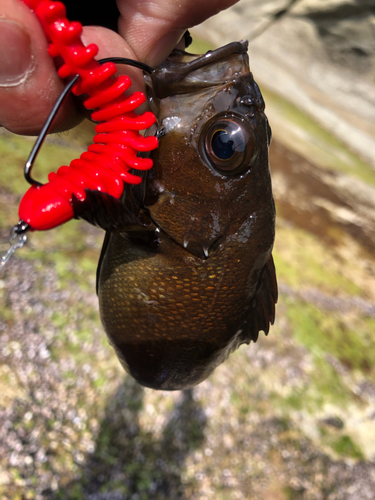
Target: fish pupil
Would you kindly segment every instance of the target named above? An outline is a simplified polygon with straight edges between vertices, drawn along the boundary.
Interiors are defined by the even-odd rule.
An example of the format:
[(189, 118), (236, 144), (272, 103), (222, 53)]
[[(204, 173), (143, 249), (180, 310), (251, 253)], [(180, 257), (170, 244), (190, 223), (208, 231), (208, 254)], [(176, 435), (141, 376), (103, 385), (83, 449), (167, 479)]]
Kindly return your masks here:
[(227, 131), (223, 130), (217, 130), (212, 137), (212, 151), (218, 159), (224, 160), (228, 160), (234, 155), (235, 151), (235, 143), (232, 137)]

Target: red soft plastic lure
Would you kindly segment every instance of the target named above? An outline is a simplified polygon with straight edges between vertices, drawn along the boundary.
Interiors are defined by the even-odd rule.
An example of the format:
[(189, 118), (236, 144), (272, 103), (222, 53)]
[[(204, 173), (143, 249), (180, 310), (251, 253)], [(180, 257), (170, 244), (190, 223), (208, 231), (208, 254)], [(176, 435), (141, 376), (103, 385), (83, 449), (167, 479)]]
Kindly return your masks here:
[(34, 184), (25, 194), (20, 204), (19, 211), (20, 219), (32, 230), (44, 230), (51, 229), (75, 217), (72, 201), (74, 195), (80, 202), (86, 199), (86, 189), (94, 190), (105, 193), (119, 200), (123, 192), (124, 183), (137, 184), (141, 182), (141, 177), (129, 173), (130, 169), (147, 170), (152, 167), (152, 160), (148, 158), (139, 158), (136, 153), (151, 151), (159, 145), (156, 137), (142, 137), (138, 132), (152, 126), (156, 121), (155, 115), (149, 111), (137, 116), (134, 110), (147, 100), (142, 92), (136, 92), (125, 98), (124, 93), (131, 85), (131, 79), (126, 76), (113, 77), (117, 70), (114, 63), (108, 61), (102, 65), (94, 59), (98, 52), (97, 46), (93, 44), (85, 47), (80, 38), (82, 27), (80, 23), (67, 21), (65, 7), (61, 2), (49, 0), (23, 0), (37, 15), (49, 43), (49, 54), (53, 57), (61, 56), (64, 63), (57, 72), (62, 79), (80, 76), (72, 90), (75, 95), (85, 94), (89, 96), (83, 103), (88, 110), (95, 110), (91, 115), (93, 120), (100, 122), (95, 128), (94, 142), (79, 158), (72, 161), (69, 166), (62, 166), (54, 173), (50, 173), (48, 177), (49, 182), (43, 185)]

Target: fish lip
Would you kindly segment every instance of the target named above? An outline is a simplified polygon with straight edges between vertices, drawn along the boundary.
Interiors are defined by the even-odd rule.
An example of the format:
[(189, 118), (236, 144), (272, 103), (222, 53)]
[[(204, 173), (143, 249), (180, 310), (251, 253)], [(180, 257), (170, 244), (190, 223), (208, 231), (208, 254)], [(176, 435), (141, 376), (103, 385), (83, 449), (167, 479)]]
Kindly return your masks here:
[[(248, 42), (243, 40), (236, 42), (232, 42), (220, 48), (210, 51), (203, 55), (193, 54), (183, 51), (175, 49), (165, 61), (150, 75), (144, 75), (146, 86), (150, 88), (151, 95), (158, 99), (162, 99), (169, 96), (184, 93), (191, 93), (197, 90), (201, 90), (213, 86), (222, 85), (229, 80), (234, 80), (238, 77), (240, 73), (249, 73), (248, 58), (247, 52), (248, 48)], [(228, 64), (228, 60), (238, 57), (233, 74), (229, 78), (227, 74)], [(195, 75), (198, 70), (206, 71), (204, 77), (198, 81), (196, 78), (189, 80), (189, 75)], [(216, 65), (222, 69), (213, 73), (209, 69)], [(184, 58), (190, 59), (187, 62)]]
[[(179, 73), (174, 76), (178, 79), (185, 77), (188, 74), (192, 72), (227, 58), (236, 53), (240, 54), (243, 53), (247, 53), (248, 49), (248, 40), (240, 40), (242, 41), (231, 42), (223, 46), (213, 50), (211, 50), (204, 54), (198, 56), (193, 60), (185, 63), (178, 68), (173, 65), (173, 71)], [(175, 49), (171, 54), (164, 64), (159, 67), (163, 69), (168, 66), (169, 60), (173, 60), (174, 55), (185, 55), (190, 56), (194, 55), (187, 52)]]

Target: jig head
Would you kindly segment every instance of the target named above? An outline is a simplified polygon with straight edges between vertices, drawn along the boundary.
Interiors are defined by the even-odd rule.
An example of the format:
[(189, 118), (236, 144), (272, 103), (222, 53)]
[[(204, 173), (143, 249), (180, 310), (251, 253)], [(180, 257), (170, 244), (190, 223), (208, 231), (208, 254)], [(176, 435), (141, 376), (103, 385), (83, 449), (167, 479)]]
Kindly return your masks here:
[[(61, 57), (64, 63), (57, 72), (62, 79), (72, 78), (56, 103), (39, 137), (36, 142), (25, 167), (25, 177), (32, 187), (25, 193), (19, 208), (20, 224), (16, 227), (22, 227), (24, 233), (28, 230), (47, 230), (64, 223), (76, 216), (74, 202), (85, 202), (87, 189), (106, 194), (118, 200), (123, 193), (124, 183), (137, 184), (141, 183), (141, 178), (129, 171), (133, 169), (147, 170), (152, 167), (152, 159), (138, 157), (136, 153), (151, 151), (159, 145), (156, 136), (144, 137), (138, 132), (152, 126), (156, 121), (155, 115), (149, 111), (137, 116), (134, 110), (145, 102), (146, 98), (142, 92), (136, 92), (125, 98), (124, 93), (131, 85), (131, 79), (125, 75), (114, 77), (117, 71), (115, 62), (136, 66), (147, 72), (154, 71), (149, 66), (129, 59), (111, 58), (98, 61), (94, 59), (98, 52), (98, 48), (94, 43), (85, 47), (80, 38), (82, 27), (80, 23), (67, 21), (65, 7), (61, 2), (49, 0), (23, 0), (35, 12), (50, 44), (48, 51), (52, 57)], [(91, 115), (93, 120), (99, 122), (95, 129), (94, 143), (79, 158), (72, 161), (69, 166), (61, 166), (57, 171), (49, 174), (47, 183), (43, 185), (31, 177), (32, 165), (59, 108), (63, 101), (71, 90), (75, 96), (84, 94), (88, 96), (83, 103), (87, 110), (94, 110)]]

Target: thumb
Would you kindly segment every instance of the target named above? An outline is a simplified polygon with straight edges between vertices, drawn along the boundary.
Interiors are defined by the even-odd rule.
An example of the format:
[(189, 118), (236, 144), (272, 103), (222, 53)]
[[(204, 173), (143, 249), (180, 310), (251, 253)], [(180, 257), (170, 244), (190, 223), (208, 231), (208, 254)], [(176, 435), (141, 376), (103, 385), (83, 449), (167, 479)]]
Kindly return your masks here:
[[(33, 135), (39, 132), (53, 104), (63, 89), (64, 84), (58, 76), (52, 59), (47, 52), (48, 44), (37, 18), (23, 2), (18, 0), (1, 0), (0, 13), (0, 124), (6, 128), (16, 133)], [(74, 120), (75, 112), (71, 101), (65, 107), (66, 112), (60, 112), (57, 121), (66, 120), (68, 115)]]

